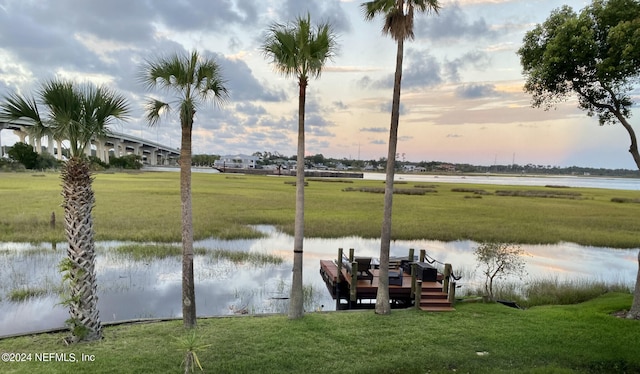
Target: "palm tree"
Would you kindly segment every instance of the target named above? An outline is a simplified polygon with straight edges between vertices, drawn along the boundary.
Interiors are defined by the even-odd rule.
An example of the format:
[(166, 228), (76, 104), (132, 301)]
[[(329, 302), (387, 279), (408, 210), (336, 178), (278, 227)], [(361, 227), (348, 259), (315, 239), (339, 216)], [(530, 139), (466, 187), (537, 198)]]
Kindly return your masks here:
[[(220, 67), (214, 59), (203, 57), (195, 50), (188, 54), (175, 54), (152, 61), (147, 61), (143, 66), (140, 79), (149, 89), (158, 88), (176, 94), (176, 103), (179, 111), (181, 127), (180, 178), (181, 211), (182, 219), (182, 247), (183, 251), (182, 266), (182, 303), (183, 321), (185, 328), (192, 328), (196, 326), (196, 311), (193, 266), (193, 232), (191, 186), (192, 142), (192, 132), (195, 114), (199, 106), (210, 99), (215, 103), (222, 103), (228, 99), (228, 91), (223, 80)], [(152, 126), (158, 123), (163, 112), (169, 112), (170, 104), (156, 99), (149, 99), (146, 108), (146, 118)]]
[(309, 13), (305, 18), (299, 17), (292, 23), (286, 25), (277, 23), (271, 24), (261, 50), (266, 58), (270, 59), (276, 71), (288, 77), (292, 76), (297, 78), (299, 87), (298, 116), (298, 136), (296, 178), (296, 202), (294, 236), (294, 259), (292, 284), (290, 297), (289, 318), (295, 319), (303, 316), (303, 291), (302, 278), (303, 256), (304, 220), (304, 171), (305, 137), (304, 131), (306, 91), (310, 77), (318, 78), (326, 61), (334, 56), (337, 48), (335, 34), (329, 23), (322, 23), (312, 28)]
[(432, 11), (438, 13), (440, 6), (437, 0), (374, 0), (362, 4), (365, 20), (372, 20), (377, 15), (382, 15), (385, 20), (382, 30), (383, 34), (391, 36), (397, 42), (396, 68), (395, 72), (391, 118), (385, 184), (383, 221), (381, 235), (379, 286), (377, 291), (375, 313), (380, 314), (390, 314), (388, 275), (392, 220), (393, 183), (394, 179), (398, 129), (402, 71), (404, 40), (414, 38), (414, 11), (427, 13)]
[[(95, 202), (89, 161), (84, 156), (84, 151), (93, 139), (98, 139), (108, 133), (108, 127), (114, 119), (127, 119), (129, 112), (129, 107), (124, 98), (109, 89), (88, 84), (78, 85), (69, 81), (52, 80), (43, 84), (38, 94), (38, 100), (32, 97), (26, 98), (17, 94), (6, 96), (0, 106), (0, 117), (8, 121), (20, 119), (31, 120), (38, 132), (51, 134), (58, 139), (68, 139), (70, 144), (70, 159), (64, 164), (61, 175), (65, 228), (65, 232), (68, 243), (67, 258), (61, 266), (70, 285), (70, 297), (64, 302), (69, 306), (70, 318), (68, 322), (72, 332), (71, 341), (90, 340), (100, 339), (102, 335), (102, 328), (97, 307), (97, 285), (95, 271), (95, 253), (92, 211)], [(44, 109), (44, 118), (39, 109)]]

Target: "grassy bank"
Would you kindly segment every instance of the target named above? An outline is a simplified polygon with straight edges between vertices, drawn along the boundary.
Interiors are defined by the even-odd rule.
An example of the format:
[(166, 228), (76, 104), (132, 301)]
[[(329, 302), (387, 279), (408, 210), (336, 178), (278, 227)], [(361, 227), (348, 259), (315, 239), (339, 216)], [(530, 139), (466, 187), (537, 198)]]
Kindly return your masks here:
[[(215, 318), (199, 321), (194, 347), (205, 372), (224, 373), (468, 373), (634, 373), (640, 371), (640, 323), (614, 317), (610, 313), (628, 306), (632, 300), (629, 294), (608, 294), (589, 302), (570, 306), (537, 307), (526, 310), (518, 310), (495, 304), (458, 304), (456, 313), (432, 314), (411, 310), (395, 311), (389, 316), (379, 316), (369, 311), (321, 313), (313, 313), (293, 322), (284, 316)], [(8, 363), (0, 362), (0, 370), (4, 373), (56, 373), (79, 372), (94, 373), (129, 372), (178, 373), (187, 347), (182, 340), (186, 336), (180, 321), (172, 322), (109, 327), (105, 329), (105, 339), (100, 342), (66, 347), (61, 342), (63, 334), (51, 334), (0, 340), (0, 352), (40, 353), (45, 352), (74, 354), (79, 361), (83, 354), (94, 358), (93, 362), (34, 362)]]
[[(439, 183), (433, 184), (408, 183), (399, 187), (429, 190), (425, 195), (399, 194), (394, 198), (394, 239), (416, 239), (496, 241), (527, 243), (553, 243), (565, 241), (586, 245), (632, 248), (640, 247), (640, 222), (636, 219), (640, 211), (640, 204), (632, 203), (640, 197), (640, 192), (599, 189), (542, 187), (520, 187)], [(293, 180), (287, 177), (251, 176), (193, 173), (194, 232), (197, 239), (213, 236), (229, 239), (258, 236), (247, 224), (272, 224), (292, 234), (295, 203), (294, 187), (284, 182)], [(179, 174), (170, 172), (146, 172), (135, 174), (96, 174), (94, 185), (96, 200), (94, 212), (95, 227), (98, 240), (122, 240), (176, 242), (180, 240)], [(310, 237), (335, 237), (355, 235), (370, 238), (379, 237), (383, 205), (381, 193), (360, 192), (381, 187), (383, 182), (356, 180), (351, 183), (326, 183), (316, 179), (308, 181), (305, 197), (305, 234)], [(0, 197), (3, 202), (3, 213), (0, 219), (0, 241), (19, 241), (34, 242), (63, 241), (62, 216), (59, 175), (53, 174), (35, 177), (27, 173), (2, 173), (0, 177)], [(52, 211), (56, 215), (57, 225), (53, 230), (49, 225)]]

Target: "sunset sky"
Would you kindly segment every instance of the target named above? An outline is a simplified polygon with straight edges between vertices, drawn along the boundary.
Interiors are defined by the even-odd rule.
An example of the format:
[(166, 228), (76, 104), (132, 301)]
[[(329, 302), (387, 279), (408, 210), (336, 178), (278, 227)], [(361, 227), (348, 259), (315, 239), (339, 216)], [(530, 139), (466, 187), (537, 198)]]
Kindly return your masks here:
[[(382, 19), (365, 22), (359, 1), (341, 0), (181, 0), (169, 1), (133, 0), (88, 1), (74, 0), (0, 0), (0, 96), (16, 91), (29, 94), (45, 79), (60, 77), (109, 85), (128, 97), (133, 109), (132, 119), (115, 127), (115, 131), (128, 133), (175, 147), (179, 146), (180, 130), (177, 114), (163, 119), (158, 127), (149, 128), (143, 118), (143, 100), (153, 94), (136, 81), (144, 59), (196, 49), (220, 62), (230, 93), (230, 100), (220, 107), (211, 106), (200, 109), (195, 120), (193, 140), (195, 154), (250, 154), (256, 151), (276, 151), (289, 156), (295, 154), (297, 129), (297, 80), (278, 75), (259, 49), (268, 26), (274, 22), (285, 23), (309, 11), (313, 22), (330, 21), (338, 34), (339, 54), (327, 64), (320, 78), (309, 83), (307, 106), (307, 154), (322, 153), (325, 157), (371, 159), (386, 158), (396, 44), (381, 33)], [(548, 112), (530, 107), (531, 97), (522, 91), (524, 81), (517, 52), (526, 31), (545, 20), (552, 10), (566, 4), (578, 11), (588, 3), (584, 1), (488, 0), (441, 1), (441, 14), (417, 14), (415, 28), (416, 40), (406, 42), (398, 152), (407, 161), (438, 161), (487, 165), (509, 163), (636, 169), (628, 150), (629, 137), (621, 125), (599, 127), (597, 120), (578, 109), (574, 99)], [(2, 145), (12, 145), (18, 138), (6, 129), (0, 134)], [(630, 123), (640, 124), (637, 103)], [(640, 102), (640, 89), (636, 88), (633, 98)]]

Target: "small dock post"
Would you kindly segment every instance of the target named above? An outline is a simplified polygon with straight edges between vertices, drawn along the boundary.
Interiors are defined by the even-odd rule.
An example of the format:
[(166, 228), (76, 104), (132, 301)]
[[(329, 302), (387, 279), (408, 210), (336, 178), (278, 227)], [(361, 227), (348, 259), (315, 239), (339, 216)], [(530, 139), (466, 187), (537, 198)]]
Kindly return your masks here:
[(349, 261), (351, 264), (354, 260), (354, 252), (355, 252), (354, 248), (350, 248), (349, 251)]
[(353, 308), (356, 305), (357, 301), (357, 281), (358, 267), (358, 263), (354, 261), (351, 264), (352, 270), (351, 275), (350, 296), (350, 304)]
[(425, 249), (421, 249), (420, 252), (419, 257), (419, 261), (421, 262), (425, 262), (426, 255), (426, 251)]
[(455, 282), (450, 282), (449, 286), (448, 301), (450, 302), (452, 306), (455, 305), (455, 300), (456, 286), (456, 282), (454, 281)]
[(337, 271), (337, 279), (335, 287), (336, 289), (336, 310), (339, 310), (340, 306), (341, 299), (341, 295), (340, 293), (342, 277), (343, 253), (343, 248), (339, 248), (338, 250)]
[(411, 264), (411, 290), (410, 297), (414, 297), (414, 296), (417, 292), (416, 280), (417, 276), (417, 265), (415, 262)]
[(446, 263), (444, 267), (443, 280), (443, 291), (448, 292), (449, 287), (450, 277), (452, 273), (452, 265), (448, 263)]
[(414, 262), (414, 250), (415, 252), (414, 248), (410, 248), (409, 250), (408, 261), (410, 262)]
[[(420, 306), (422, 294), (422, 281), (418, 279), (415, 283), (415, 287), (416, 289), (414, 295), (414, 306), (416, 309), (420, 309)], [(413, 270), (413, 265), (412, 268)]]

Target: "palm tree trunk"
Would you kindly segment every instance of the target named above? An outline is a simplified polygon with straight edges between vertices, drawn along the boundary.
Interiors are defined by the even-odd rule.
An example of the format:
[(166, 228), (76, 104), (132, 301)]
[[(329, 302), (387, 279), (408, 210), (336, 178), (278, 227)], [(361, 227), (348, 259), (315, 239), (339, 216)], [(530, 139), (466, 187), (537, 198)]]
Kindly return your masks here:
[(303, 251), (304, 229), (304, 171), (305, 162), (304, 158), (305, 148), (305, 135), (304, 131), (306, 90), (307, 83), (306, 78), (301, 78), (299, 84), (299, 107), (298, 130), (297, 162), (296, 171), (296, 200), (294, 232), (294, 257), (292, 283), (290, 297), (289, 316), (290, 320), (300, 318), (304, 315), (303, 275)]
[(194, 254), (193, 249), (193, 236), (191, 186), (191, 166), (192, 154), (191, 145), (193, 116), (186, 115), (181, 114), (182, 130), (180, 157), (180, 183), (181, 203), (182, 225), (182, 247), (183, 251), (182, 264), (182, 303), (183, 323), (185, 328), (194, 328), (196, 325), (196, 308), (193, 261)]
[(392, 227), (392, 209), (396, 153), (399, 122), (401, 83), (403, 58), (403, 40), (401, 37), (397, 42), (396, 70), (395, 74), (392, 107), (388, 152), (386, 170), (383, 219), (381, 233), (380, 264), (379, 281), (376, 299), (375, 314), (390, 314), (389, 281), (389, 266), (390, 246)]
[(92, 209), (95, 201), (89, 164), (86, 160), (78, 157), (72, 157), (64, 166), (61, 174), (63, 183), (63, 202), (65, 225), (65, 232), (68, 243), (67, 253), (69, 262), (68, 278), (71, 289), (69, 302), (70, 324), (72, 331), (72, 341), (84, 340), (88, 341), (100, 339), (102, 335), (102, 329), (97, 306), (97, 284), (95, 272), (95, 252), (93, 232)]

